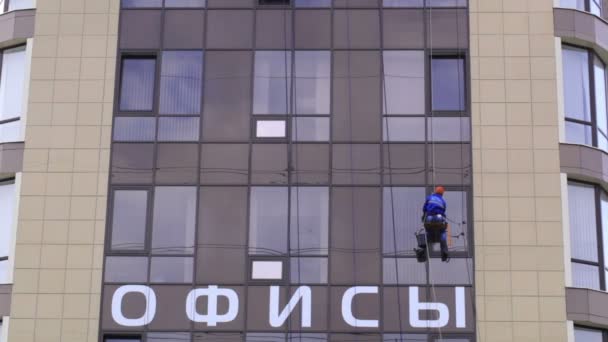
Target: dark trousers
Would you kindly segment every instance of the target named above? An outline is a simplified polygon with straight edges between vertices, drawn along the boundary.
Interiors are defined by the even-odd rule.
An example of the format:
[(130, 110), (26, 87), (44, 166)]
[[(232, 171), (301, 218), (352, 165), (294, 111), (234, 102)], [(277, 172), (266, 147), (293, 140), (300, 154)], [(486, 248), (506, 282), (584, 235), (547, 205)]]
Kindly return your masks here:
[[(432, 223), (425, 223), (425, 234), (420, 234), (418, 237), (418, 246), (423, 250), (427, 248), (427, 243), (440, 243), (441, 251), (442, 255), (448, 255), (447, 232), (447, 228), (441, 228), (436, 226)], [(441, 225), (445, 226), (444, 224)]]

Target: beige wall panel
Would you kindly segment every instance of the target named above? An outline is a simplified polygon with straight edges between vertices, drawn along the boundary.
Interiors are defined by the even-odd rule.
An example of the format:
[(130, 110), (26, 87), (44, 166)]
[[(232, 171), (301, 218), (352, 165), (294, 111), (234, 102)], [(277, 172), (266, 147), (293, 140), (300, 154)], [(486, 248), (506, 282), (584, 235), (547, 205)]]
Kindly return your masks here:
[(33, 44), (32, 72), (23, 163), (23, 181), (15, 262), (14, 295), (8, 340), (12, 342), (46, 342), (97, 341), (100, 292), (100, 281), (105, 223), (106, 191), (110, 144), (109, 138), (113, 97), (105, 91), (114, 87), (119, 0), (37, 0), (37, 19)]
[(471, 60), (473, 116), (473, 142), (475, 191), (476, 265), (478, 324), (478, 340), (484, 342), (505, 341), (538, 341), (543, 342), (568, 341), (565, 308), (564, 274), (560, 180), (556, 69), (553, 30), (553, 0), (471, 0)]

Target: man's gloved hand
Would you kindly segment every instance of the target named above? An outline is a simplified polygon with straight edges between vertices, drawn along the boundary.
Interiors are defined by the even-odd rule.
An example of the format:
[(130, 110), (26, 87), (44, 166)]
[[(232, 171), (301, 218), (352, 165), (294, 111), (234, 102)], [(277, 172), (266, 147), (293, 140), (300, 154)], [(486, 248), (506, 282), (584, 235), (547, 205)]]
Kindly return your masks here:
[(421, 222), (424, 222), (425, 221), (425, 217), (424, 213), (421, 217)]

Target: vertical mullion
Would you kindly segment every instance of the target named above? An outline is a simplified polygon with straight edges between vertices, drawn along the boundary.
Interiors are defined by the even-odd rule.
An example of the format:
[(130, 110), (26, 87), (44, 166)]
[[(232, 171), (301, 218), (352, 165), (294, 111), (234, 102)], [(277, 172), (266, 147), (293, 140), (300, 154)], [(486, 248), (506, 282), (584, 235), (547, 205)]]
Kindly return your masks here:
[[(597, 123), (596, 110), (597, 112), (596, 103), (596, 96), (594, 68), (594, 62), (595, 54), (590, 50), (586, 50), (588, 57), (589, 82), (590, 96), (590, 110), (592, 129), (592, 146), (598, 146), (597, 127)], [(588, 0), (586, 1), (592, 1)]]
[(605, 283), (604, 268), (603, 256), (602, 251), (602, 240), (601, 242), (602, 234), (602, 227), (600, 197), (600, 189), (596, 185), (594, 197), (595, 195), (596, 225), (597, 252), (598, 254), (598, 263), (600, 286), (601, 291), (606, 289)]

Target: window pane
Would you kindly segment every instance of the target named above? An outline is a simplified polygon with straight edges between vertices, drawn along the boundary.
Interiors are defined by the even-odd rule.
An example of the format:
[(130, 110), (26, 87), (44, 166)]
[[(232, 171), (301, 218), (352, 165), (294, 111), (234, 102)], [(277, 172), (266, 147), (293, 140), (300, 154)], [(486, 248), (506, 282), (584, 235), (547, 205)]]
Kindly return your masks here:
[(205, 7), (206, 5), (206, 0), (165, 0), (165, 7)]
[(129, 338), (105, 338), (104, 341), (107, 342), (139, 342), (142, 340), (138, 338), (127, 337)]
[(0, 182), (0, 257), (8, 257), (13, 234), (12, 235), (15, 216), (15, 205), (17, 200), (17, 196), (15, 192), (15, 186), (14, 181), (9, 181), (7, 182)]
[(424, 5), (424, 0), (383, 0), (383, 6), (386, 7), (423, 7)]
[(474, 271), (472, 259), (465, 258), (452, 258), (449, 263), (446, 263), (437, 258), (431, 258), (429, 269), (430, 271), (429, 281), (431, 284), (448, 285), (471, 285), (474, 275)]
[(586, 288), (600, 290), (599, 267), (583, 264), (572, 262), (572, 283), (574, 287)]
[(120, 97), (120, 111), (153, 111), (153, 101), (156, 60), (153, 58), (124, 58), (122, 62), (122, 71)]
[(153, 257), (151, 260), (150, 281), (154, 283), (191, 283), (193, 275), (193, 258), (187, 257), (184, 258), (180, 257)]
[(35, 7), (34, 2), (34, 0), (11, 0), (7, 3), (9, 4), (8, 9), (8, 11), (18, 10), (23, 9), (30, 9)]
[(293, 187), (291, 191), (290, 237), (290, 245), (291, 253), (305, 255), (326, 255), (328, 246), (329, 196), (329, 190), (325, 187)]
[(592, 145), (592, 133), (591, 126), (572, 122), (566, 121), (565, 125), (566, 131), (566, 141), (570, 143)]
[(428, 339), (427, 335), (402, 334), (384, 334), (383, 337), (383, 342), (426, 342), (429, 340)]
[(468, 199), (467, 192), (451, 190), (445, 192), (444, 197), (448, 205), (448, 209), (446, 212), (450, 220), (448, 227), (448, 234), (454, 236), (463, 233), (465, 235), (458, 238), (449, 238), (448, 242), (450, 250), (460, 252), (465, 251), (468, 244), (465, 240), (469, 238), (468, 221)]
[(159, 110), (161, 114), (199, 114), (200, 110), (202, 94), (202, 76), (203, 54), (201, 51), (165, 51), (162, 55), (162, 61), (160, 91), (160, 108)]
[(331, 1), (333, 0), (295, 0), (295, 6), (298, 7), (330, 7), (331, 5)]
[(173, 332), (171, 333), (147, 333), (147, 342), (190, 342), (190, 333), (178, 333)]
[(193, 252), (195, 227), (196, 205), (196, 187), (156, 187), (155, 191), (154, 202), (152, 245), (152, 252), (159, 254), (189, 254)]
[(413, 187), (409, 188), (401, 187), (387, 187), (383, 189), (383, 253), (391, 255), (414, 255), (413, 249), (417, 246), (414, 235), (421, 227), (420, 218), (422, 213), (421, 210), (426, 194), (424, 187)]
[(293, 124), (292, 133), (294, 141), (329, 141), (329, 127), (330, 123), (328, 118), (301, 117), (293, 118)]
[(467, 0), (427, 0), (428, 6), (431, 7), (466, 7), (467, 5)]
[(594, 58), (594, 68), (595, 90), (596, 112), (596, 116), (598, 129), (606, 135), (608, 134), (608, 128), (606, 94), (606, 75), (605, 66), (596, 55)]
[(12, 121), (4, 124), (0, 124), (0, 143), (10, 142), (23, 141), (21, 130), (21, 119), (16, 121)]
[(586, 50), (574, 48), (569, 46), (562, 46), (563, 74), (565, 113), (566, 117), (587, 121), (591, 121), (590, 102), (590, 92), (589, 87), (590, 83), (589, 72), (589, 65), (588, 54)]
[(572, 258), (596, 262), (598, 261), (597, 248), (596, 212), (595, 207), (595, 187), (579, 183), (569, 182), (568, 187), (568, 198), (570, 222), (571, 252)]
[(295, 95), (295, 108), (296, 114), (330, 114), (330, 93), (331, 59), (329, 51), (297, 51), (295, 55)]
[(247, 333), (246, 336), (245, 342), (285, 342), (285, 334), (277, 333)]
[(122, 0), (122, 6), (123, 8), (152, 7), (162, 7), (162, 0)]
[(22, 46), (16, 48), (5, 50), (2, 54), (2, 68), (0, 71), (0, 121), (12, 118), (19, 117), (23, 114), (23, 109), (25, 90), (26, 60), (26, 47)]
[(154, 141), (156, 132), (156, 119), (151, 117), (115, 117), (113, 140), (116, 141)]
[(108, 282), (123, 282), (121, 283), (134, 282), (139, 283), (147, 281), (148, 269), (148, 257), (106, 257), (105, 272), (105, 281)]
[(383, 137), (384, 141), (407, 141), (411, 142), (420, 141), (425, 141), (425, 118), (421, 117), (404, 118), (402, 117), (385, 117), (383, 121)]
[(286, 138), (286, 124), (285, 120), (258, 120), (256, 123), (256, 137), (261, 138)]
[(384, 81), (383, 90), (385, 93), (383, 100), (385, 114), (425, 114), (425, 86), (424, 51), (383, 51), (384, 69)]
[(317, 284), (322, 284), (327, 283), (328, 273), (328, 258), (291, 258), (291, 274), (290, 278), (292, 283)]
[(243, 342), (243, 337), (241, 333), (194, 333), (194, 342)]
[(426, 264), (418, 262), (416, 258), (383, 258), (383, 284), (406, 284), (417, 285), (426, 284), (427, 282)]
[(460, 111), (465, 110), (465, 98), (466, 90), (465, 85), (464, 62), (464, 58), (446, 58), (434, 57), (431, 64), (432, 88), (432, 109), (438, 111)]
[(309, 333), (291, 333), (289, 334), (288, 335), (288, 342), (326, 342), (327, 340), (327, 335), (318, 333), (317, 334)]
[(254, 105), (253, 114), (288, 114), (291, 100), (290, 98), (291, 80), (291, 51), (256, 51), (255, 56)]
[(584, 11), (585, 9), (585, 0), (560, 0), (560, 7), (578, 9)]
[(598, 16), (601, 16), (601, 4), (597, 2), (594, 0), (590, 0), (590, 12)]
[(574, 327), (575, 342), (602, 342), (603, 340), (603, 335), (602, 331), (598, 330), (586, 329), (586, 328)]
[(283, 254), (287, 252), (288, 198), (288, 191), (286, 187), (251, 187), (251, 193), (250, 216), (250, 231), (249, 242), (250, 254)]
[(142, 190), (118, 190), (114, 192), (112, 219), (111, 242), (111, 250), (143, 250), (145, 246), (147, 207), (148, 191)]
[(184, 117), (176, 118), (162, 117), (159, 118), (158, 141), (195, 141), (199, 140), (199, 117)]
[(470, 141), (470, 123), (468, 117), (434, 117), (429, 119), (428, 130), (428, 141)]

